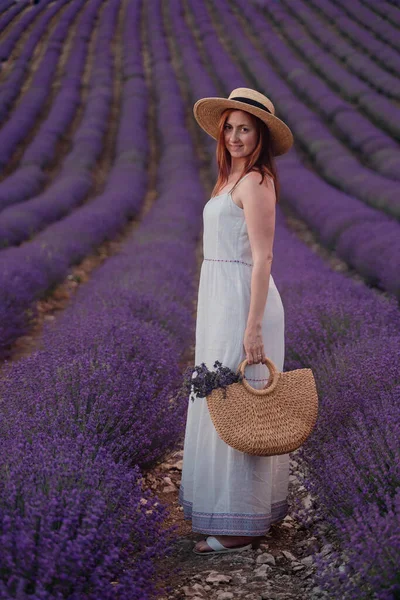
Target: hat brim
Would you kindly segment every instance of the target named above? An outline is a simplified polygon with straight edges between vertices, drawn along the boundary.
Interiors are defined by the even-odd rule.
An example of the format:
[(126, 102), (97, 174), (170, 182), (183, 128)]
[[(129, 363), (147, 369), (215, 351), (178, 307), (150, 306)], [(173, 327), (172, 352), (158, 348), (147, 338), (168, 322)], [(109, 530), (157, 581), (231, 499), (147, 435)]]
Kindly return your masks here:
[(278, 156), (284, 154), (290, 149), (294, 142), (293, 135), (290, 129), (284, 122), (274, 115), (260, 108), (245, 103), (240, 101), (223, 98), (213, 97), (198, 99), (193, 108), (195, 119), (205, 132), (215, 139), (218, 137), (218, 125), (223, 111), (228, 108), (231, 108), (248, 112), (257, 117), (265, 123), (270, 131), (273, 155)]

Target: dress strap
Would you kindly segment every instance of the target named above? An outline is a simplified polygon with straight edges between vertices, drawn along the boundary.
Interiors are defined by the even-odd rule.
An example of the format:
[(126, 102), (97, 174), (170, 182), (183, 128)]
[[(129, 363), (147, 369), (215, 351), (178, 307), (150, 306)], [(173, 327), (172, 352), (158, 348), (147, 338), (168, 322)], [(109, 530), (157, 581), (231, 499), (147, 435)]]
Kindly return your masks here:
[(251, 172), (249, 172), (240, 179), (236, 183), (230, 191), (229, 193), (233, 193), (232, 192), (240, 183), (242, 181), (249, 175), (250, 175)]
[[(235, 188), (249, 175), (254, 171), (251, 171), (245, 175), (240, 179), (239, 180), (233, 187), (230, 191), (229, 193), (232, 193)], [(271, 181), (273, 185), (274, 191), (275, 189), (274, 179), (272, 177), (268, 176), (268, 177)]]

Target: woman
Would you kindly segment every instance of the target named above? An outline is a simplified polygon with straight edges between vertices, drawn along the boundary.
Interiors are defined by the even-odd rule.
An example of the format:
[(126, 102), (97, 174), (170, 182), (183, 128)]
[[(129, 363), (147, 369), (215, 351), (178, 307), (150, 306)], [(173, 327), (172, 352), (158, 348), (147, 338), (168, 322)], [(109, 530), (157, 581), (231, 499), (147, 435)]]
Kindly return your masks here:
[[(273, 103), (263, 94), (247, 88), (236, 88), (227, 98), (203, 98), (194, 105), (194, 115), (200, 126), (217, 141), (218, 178), (211, 198), (204, 207), (203, 263), (201, 269), (197, 310), (195, 364), (205, 363), (211, 371), (216, 360), (236, 371), (240, 362), (246, 357), (249, 362), (245, 375), (255, 389), (264, 387), (268, 380), (268, 369), (262, 362), (266, 354), (282, 372), (284, 360), (284, 310), (278, 290), (271, 275), (275, 221), (276, 189), (279, 194), (274, 157), (288, 151), (293, 143), (293, 137), (289, 128), (275, 116)], [(183, 471), (179, 495), (185, 518), (192, 519), (192, 531), (213, 534), (195, 545), (195, 554), (225, 553), (255, 547), (261, 536), (266, 534), (271, 524), (283, 519), (286, 514), (289, 470), (289, 455), (258, 457), (239, 452), (220, 439), (212, 423), (205, 399), (193, 398), (190, 394), (184, 443)]]

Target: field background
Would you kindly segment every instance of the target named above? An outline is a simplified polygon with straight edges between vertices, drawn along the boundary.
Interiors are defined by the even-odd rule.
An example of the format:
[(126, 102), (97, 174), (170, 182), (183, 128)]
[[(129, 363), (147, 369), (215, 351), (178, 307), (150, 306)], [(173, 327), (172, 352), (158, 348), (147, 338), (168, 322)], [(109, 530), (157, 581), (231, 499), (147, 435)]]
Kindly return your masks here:
[[(315, 598), (392, 600), (400, 597), (400, 3), (393, 0), (125, 0), (0, 0), (0, 598), (162, 600), (189, 598), (272, 600)], [(227, 96), (235, 87), (250, 87), (265, 93), (294, 134), (295, 146), (277, 162), (280, 185), (272, 271), (285, 307), (286, 351), (284, 370), (311, 367), (316, 379), (320, 403), (318, 422), (307, 442), (291, 456), (290, 515), (270, 531), (257, 553), (200, 559), (190, 553), (195, 538), (177, 503), (187, 402), (181, 386), (184, 369), (193, 364), (197, 285), (202, 258), (202, 211), (216, 179), (215, 142), (196, 125), (191, 107), (199, 97)]]

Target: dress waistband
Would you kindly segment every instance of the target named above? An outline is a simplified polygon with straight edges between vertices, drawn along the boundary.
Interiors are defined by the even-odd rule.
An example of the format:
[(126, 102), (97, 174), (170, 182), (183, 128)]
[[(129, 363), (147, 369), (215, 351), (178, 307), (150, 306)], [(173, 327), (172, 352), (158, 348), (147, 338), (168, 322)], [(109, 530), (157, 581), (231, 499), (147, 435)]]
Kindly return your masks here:
[(202, 260), (207, 261), (226, 262), (231, 262), (243, 264), (249, 266), (253, 266), (253, 264), (252, 263), (248, 263), (240, 260), (228, 259), (217, 259), (205, 258)]

